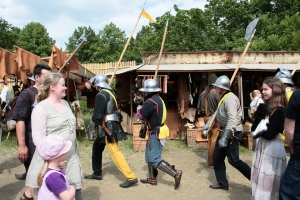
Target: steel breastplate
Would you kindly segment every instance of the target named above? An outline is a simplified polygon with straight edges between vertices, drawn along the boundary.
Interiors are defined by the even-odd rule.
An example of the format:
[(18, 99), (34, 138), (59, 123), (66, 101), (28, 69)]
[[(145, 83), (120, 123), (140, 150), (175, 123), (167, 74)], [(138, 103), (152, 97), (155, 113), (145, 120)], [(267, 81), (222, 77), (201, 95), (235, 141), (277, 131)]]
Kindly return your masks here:
[(222, 106), (222, 105), (217, 109), (216, 118), (217, 122), (219, 123), (221, 127), (226, 127), (227, 122), (228, 118), (229, 117), (225, 114), (227, 113), (223, 113), (221, 108)]
[(113, 97), (110, 96), (110, 98), (107, 103), (106, 111), (106, 115), (108, 115), (116, 112), (114, 111), (117, 111), (116, 104)]

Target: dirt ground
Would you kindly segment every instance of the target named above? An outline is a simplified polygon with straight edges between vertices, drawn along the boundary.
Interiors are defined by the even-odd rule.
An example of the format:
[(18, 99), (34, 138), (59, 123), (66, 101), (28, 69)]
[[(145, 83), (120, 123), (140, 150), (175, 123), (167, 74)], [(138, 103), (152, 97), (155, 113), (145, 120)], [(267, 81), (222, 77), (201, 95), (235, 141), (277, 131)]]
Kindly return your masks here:
[[(214, 200), (216, 199), (247, 200), (251, 198), (251, 188), (250, 181), (245, 178), (241, 173), (234, 168), (226, 161), (227, 175), (230, 184), (229, 191), (219, 190), (211, 190), (208, 185), (216, 182), (213, 169), (207, 168), (206, 158), (207, 156), (206, 149), (196, 149), (186, 148), (184, 142), (169, 140), (165, 145), (163, 154), (163, 158), (170, 163), (176, 165), (176, 168), (183, 170), (183, 175), (181, 180), (181, 184), (178, 190), (174, 190), (174, 179), (160, 170), (158, 178), (158, 186), (153, 186), (140, 183), (133, 187), (124, 189), (117, 186), (125, 180), (124, 176), (118, 170), (111, 160), (106, 150), (104, 151), (103, 166), (103, 180), (89, 180), (83, 179), (83, 185), (82, 192), (85, 200), (94, 200), (98, 199), (109, 200), (136, 200), (140, 199), (149, 200), (158, 199), (156, 200), (177, 199), (194, 200), (199, 199)], [(1, 154), (0, 161), (0, 200), (18, 200), (25, 189), (25, 181), (20, 181), (15, 178), (15, 173), (24, 173), (24, 168), (17, 158), (17, 151), (16, 147), (12, 147), (6, 148), (3, 144), (0, 150)], [(130, 166), (136, 175), (138, 179), (145, 178), (147, 174), (147, 167), (144, 160), (144, 152), (134, 152), (128, 143), (121, 142), (121, 149), (125, 156)], [(92, 142), (85, 142), (80, 145), (80, 157), (83, 170), (83, 176), (92, 173), (91, 160), (91, 156)], [(241, 153), (241, 159), (251, 166), (253, 152), (241, 147), (243, 153)]]

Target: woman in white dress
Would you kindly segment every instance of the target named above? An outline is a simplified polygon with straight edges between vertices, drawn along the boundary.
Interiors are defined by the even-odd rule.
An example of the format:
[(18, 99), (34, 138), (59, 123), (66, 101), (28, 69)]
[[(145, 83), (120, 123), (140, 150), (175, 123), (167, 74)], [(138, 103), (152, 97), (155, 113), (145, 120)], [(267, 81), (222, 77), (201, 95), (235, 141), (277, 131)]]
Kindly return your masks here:
[[(263, 200), (275, 200), (279, 199), (280, 182), (286, 167), (286, 153), (281, 138), (281, 134), (284, 127), (284, 114), (287, 103), (283, 83), (276, 77), (265, 78), (263, 85), (263, 93), (262, 91), (263, 98), (266, 104), (260, 104), (257, 109), (256, 114), (255, 112), (256, 117), (252, 127), (251, 126), (251, 131), (260, 132), (260, 138), (254, 154), (251, 171), (252, 199)], [(266, 119), (267, 116), (269, 120), (269, 125), (265, 126), (263, 130), (259, 130), (261, 126), (260, 121)]]
[[(72, 146), (69, 152), (65, 169), (67, 178), (70, 184), (74, 186), (76, 190), (76, 194), (75, 196), (76, 200), (82, 200), (81, 190), (82, 184), (82, 175), (81, 166), (78, 153), (78, 146), (76, 136), (76, 120), (67, 102), (61, 98), (66, 96), (66, 90), (65, 81), (62, 75), (58, 73), (50, 73), (45, 78), (43, 83), (40, 87), (37, 99), (38, 103), (33, 110), (31, 117), (32, 123), (32, 135), (34, 143), (37, 147), (41, 140), (48, 135), (54, 134), (62, 136), (64, 139), (72, 141)], [(27, 175), (26, 181), (26, 185), (35, 188), (35, 195), (37, 195), (37, 177), (43, 166), (44, 162), (37, 151), (36, 151), (31, 162)]]

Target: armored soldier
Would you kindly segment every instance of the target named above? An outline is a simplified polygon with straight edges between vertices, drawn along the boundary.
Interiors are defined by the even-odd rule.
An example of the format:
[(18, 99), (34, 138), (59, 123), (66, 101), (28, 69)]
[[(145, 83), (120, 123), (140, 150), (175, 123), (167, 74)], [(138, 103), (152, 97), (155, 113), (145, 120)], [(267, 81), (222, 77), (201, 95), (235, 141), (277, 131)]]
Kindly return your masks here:
[(102, 153), (104, 149), (104, 141), (111, 158), (115, 164), (127, 179), (127, 181), (119, 185), (120, 187), (125, 188), (130, 187), (138, 182), (137, 178), (130, 168), (124, 156), (120, 150), (118, 142), (127, 139), (127, 137), (122, 128), (120, 123), (122, 120), (122, 115), (118, 111), (118, 105), (116, 99), (116, 95), (112, 89), (107, 82), (107, 77), (103, 74), (98, 74), (89, 81), (96, 84), (98, 92), (95, 99), (94, 113), (90, 122), (89, 135), (89, 140), (93, 140), (93, 127), (98, 127), (98, 133), (93, 145), (93, 153), (92, 157), (93, 161), (93, 166), (94, 174), (86, 176), (85, 178), (90, 179), (95, 179), (102, 180)]
[(226, 176), (225, 157), (227, 156), (229, 163), (242, 173), (250, 181), (251, 168), (245, 163), (239, 159), (239, 142), (242, 137), (242, 126), (241, 121), (242, 115), (242, 111), (239, 100), (236, 95), (231, 92), (230, 87), (230, 79), (224, 75), (219, 77), (213, 85), (217, 93), (220, 94), (220, 100), (215, 114), (216, 116), (214, 121), (212, 121), (213, 117), (207, 122), (203, 128), (202, 135), (203, 138), (207, 138), (207, 134), (210, 123), (212, 128), (216, 121), (220, 126), (220, 131), (215, 148), (213, 156), (214, 169), (216, 177), (218, 184), (208, 186), (213, 189), (221, 189), (228, 190), (229, 185)]
[(140, 181), (143, 183), (147, 183), (153, 185), (157, 185), (157, 181), (158, 169), (163, 171), (175, 179), (175, 189), (177, 189), (180, 183), (182, 172), (181, 170), (176, 170), (174, 165), (171, 165), (163, 159), (161, 157), (163, 147), (167, 137), (169, 134), (169, 130), (166, 124), (164, 124), (166, 117), (166, 108), (163, 100), (160, 98), (159, 93), (161, 89), (157, 87), (156, 81), (152, 79), (147, 79), (144, 83), (144, 87), (139, 90), (146, 93), (145, 101), (143, 105), (137, 112), (137, 117), (143, 121), (148, 120), (148, 128), (149, 130), (146, 137), (148, 139), (146, 144), (145, 159), (148, 164), (149, 176), (147, 179), (141, 179)]
[[(292, 79), (292, 74), (286, 69), (282, 68), (278, 68), (276, 72), (277, 72), (275, 76), (276, 77), (278, 77), (284, 84), (285, 91), (286, 93), (286, 97), (288, 102), (293, 93), (293, 89), (294, 83)], [(289, 146), (286, 140), (285, 130), (284, 132), (283, 130), (282, 137), (281, 135), (283, 143), (286, 149), (286, 151), (289, 151)]]
[(289, 100), (293, 92), (292, 88), (294, 85), (294, 83), (292, 79), (292, 74), (287, 70), (282, 68), (278, 68), (276, 72), (277, 72), (275, 76), (276, 77), (278, 77), (284, 84), (287, 99)]

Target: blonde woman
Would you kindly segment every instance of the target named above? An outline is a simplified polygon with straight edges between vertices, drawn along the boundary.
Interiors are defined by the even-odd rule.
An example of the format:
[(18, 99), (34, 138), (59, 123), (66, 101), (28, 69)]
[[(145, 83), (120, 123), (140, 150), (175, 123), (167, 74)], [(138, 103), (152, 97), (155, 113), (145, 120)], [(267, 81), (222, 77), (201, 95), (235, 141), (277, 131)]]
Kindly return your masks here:
[(264, 103), (264, 101), (263, 101), (261, 92), (258, 90), (252, 90), (254, 91), (250, 93), (250, 97), (251, 101), (250, 106), (250, 112), (249, 117), (252, 118), (254, 113), (252, 112), (255, 112), (257, 108), (260, 103)]
[[(66, 95), (65, 91), (66, 91), (65, 81), (62, 75), (58, 73), (51, 73), (46, 76), (42, 85), (40, 85), (37, 99), (38, 103), (33, 110), (31, 118), (32, 124), (32, 135), (34, 143), (37, 147), (44, 137), (53, 134), (60, 135), (66, 140), (72, 141), (72, 145), (67, 158), (67, 162), (65, 168), (67, 178), (70, 185), (73, 185), (76, 190), (75, 200), (82, 200), (81, 190), (82, 184), (82, 179), (81, 166), (78, 154), (78, 148), (76, 134), (75, 118), (67, 102), (63, 99)], [(44, 161), (36, 150), (27, 174), (26, 185), (35, 188), (35, 195), (36, 197), (38, 185), (37, 181), (39, 173), (43, 167)]]

